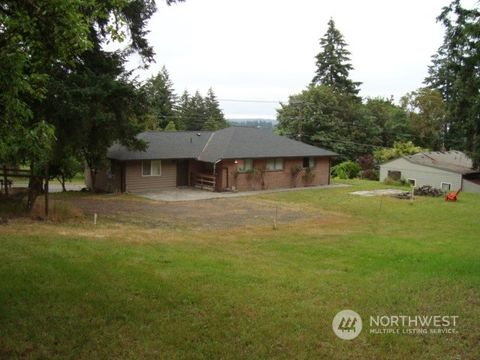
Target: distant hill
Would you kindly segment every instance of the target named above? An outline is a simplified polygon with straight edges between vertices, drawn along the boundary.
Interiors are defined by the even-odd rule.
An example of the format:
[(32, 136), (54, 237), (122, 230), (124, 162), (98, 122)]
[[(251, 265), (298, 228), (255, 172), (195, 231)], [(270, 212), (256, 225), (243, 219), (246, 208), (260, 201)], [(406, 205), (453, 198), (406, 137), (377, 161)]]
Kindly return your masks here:
[(276, 120), (256, 119), (229, 119), (228, 122), (231, 126), (255, 127), (259, 128), (272, 129), (274, 128), (276, 124)]

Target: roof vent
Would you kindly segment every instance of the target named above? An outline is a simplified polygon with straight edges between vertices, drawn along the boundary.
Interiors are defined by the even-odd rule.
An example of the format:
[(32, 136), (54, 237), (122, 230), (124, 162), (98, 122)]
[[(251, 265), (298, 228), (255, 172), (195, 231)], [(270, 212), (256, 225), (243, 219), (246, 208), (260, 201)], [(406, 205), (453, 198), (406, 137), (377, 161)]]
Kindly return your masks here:
[(201, 136), (201, 133), (196, 133), (197, 136)]

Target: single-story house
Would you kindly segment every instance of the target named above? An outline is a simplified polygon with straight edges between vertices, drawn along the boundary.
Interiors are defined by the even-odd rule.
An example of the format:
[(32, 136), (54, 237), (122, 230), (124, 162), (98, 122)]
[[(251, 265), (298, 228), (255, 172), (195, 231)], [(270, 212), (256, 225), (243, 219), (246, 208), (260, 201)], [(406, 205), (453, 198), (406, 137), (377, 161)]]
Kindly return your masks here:
[[(330, 151), (277, 135), (268, 130), (243, 127), (231, 127), (216, 131), (190, 131), (168, 132), (149, 131), (139, 134), (138, 138), (148, 143), (145, 151), (132, 151), (117, 143), (110, 147), (107, 156), (110, 162), (109, 168), (98, 172), (95, 178), (95, 189), (111, 192), (147, 192), (163, 190), (186, 186), (198, 187), (215, 191), (252, 190), (321, 185), (330, 184), (331, 158), (337, 155)], [(85, 172), (87, 186), (91, 186), (90, 171)]]
[(380, 181), (384, 181), (388, 177), (395, 180), (406, 179), (412, 186), (419, 187), (424, 185), (428, 185), (446, 191), (456, 191), (460, 189), (466, 192), (480, 192), (480, 169), (473, 169), (472, 160), (466, 155), (459, 151), (436, 151), (432, 152), (424, 152), (398, 158), (384, 163), (380, 165)]

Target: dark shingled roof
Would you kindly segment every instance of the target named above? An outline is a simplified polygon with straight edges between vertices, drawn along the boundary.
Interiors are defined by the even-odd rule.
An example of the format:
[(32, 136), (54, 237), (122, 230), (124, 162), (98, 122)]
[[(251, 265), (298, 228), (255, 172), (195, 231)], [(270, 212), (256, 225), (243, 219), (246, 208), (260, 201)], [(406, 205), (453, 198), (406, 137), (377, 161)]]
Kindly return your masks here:
[(108, 152), (108, 158), (119, 160), (165, 159), (181, 159), (189, 158), (212, 163), (222, 159), (262, 158), (283, 157), (328, 156), (337, 156), (333, 152), (284, 137), (273, 134), (270, 130), (242, 127), (231, 127), (213, 132), (147, 132), (139, 134), (138, 138), (144, 140), (149, 144), (146, 152), (130, 151), (125, 147), (117, 144), (112, 146)]

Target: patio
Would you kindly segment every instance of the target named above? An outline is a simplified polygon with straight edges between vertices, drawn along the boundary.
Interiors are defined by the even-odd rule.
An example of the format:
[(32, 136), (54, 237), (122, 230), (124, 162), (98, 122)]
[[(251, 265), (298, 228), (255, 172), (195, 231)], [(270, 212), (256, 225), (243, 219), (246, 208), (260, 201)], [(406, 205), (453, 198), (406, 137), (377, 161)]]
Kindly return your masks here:
[(248, 196), (290, 191), (297, 191), (313, 189), (323, 189), (345, 187), (347, 187), (351, 185), (339, 184), (327, 185), (307, 187), (290, 188), (265, 190), (234, 192), (213, 192), (190, 187), (180, 188), (155, 192), (138, 193), (137, 195), (152, 200), (171, 202), (174, 201), (186, 201), (205, 200), (219, 198), (224, 198)]

